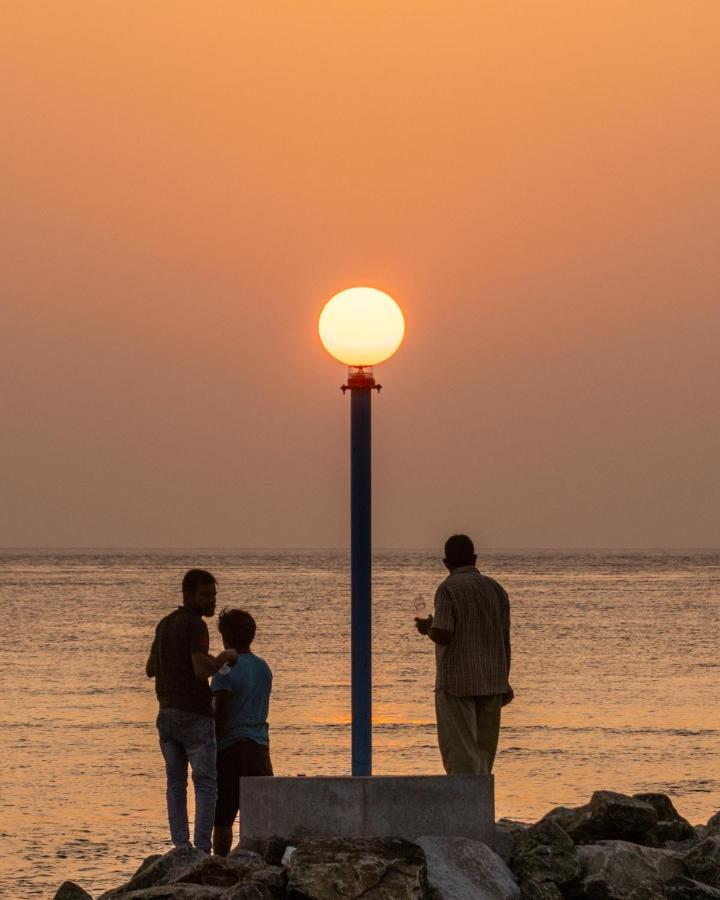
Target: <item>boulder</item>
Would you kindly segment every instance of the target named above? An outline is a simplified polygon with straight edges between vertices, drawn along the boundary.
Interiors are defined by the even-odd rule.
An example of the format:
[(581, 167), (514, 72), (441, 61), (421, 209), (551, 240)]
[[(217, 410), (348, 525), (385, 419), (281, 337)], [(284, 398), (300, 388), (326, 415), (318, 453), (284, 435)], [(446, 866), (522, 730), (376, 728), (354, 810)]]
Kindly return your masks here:
[(266, 866), (256, 870), (252, 874), (252, 883), (265, 885), (273, 896), (280, 897), (284, 897), (287, 880), (287, 873), (284, 867), (280, 866)]
[(633, 797), (652, 806), (658, 815), (658, 822), (645, 833), (644, 843), (649, 846), (661, 846), (669, 842), (677, 843), (696, 839), (696, 834), (692, 825), (677, 812), (671, 800), (666, 794), (658, 793), (635, 793)]
[(558, 886), (553, 882), (538, 882), (528, 881), (521, 884), (521, 900), (563, 900), (563, 895)]
[(673, 851), (645, 847), (626, 841), (609, 840), (577, 847), (582, 869), (580, 878), (565, 889), (566, 896), (586, 900), (628, 900), (634, 892), (662, 896), (662, 884), (671, 879), (685, 874), (681, 856)]
[(664, 888), (666, 900), (720, 900), (720, 891), (693, 879), (685, 877), (680, 877), (671, 880), (665, 884)]
[(127, 894), (131, 892), (159, 885), (165, 885), (174, 881), (178, 876), (206, 858), (206, 854), (190, 846), (182, 846), (174, 848), (162, 856), (157, 856), (153, 861), (150, 856), (144, 861), (134, 875), (124, 885), (106, 892), (100, 896), (99, 900), (103, 900)]
[(92, 896), (73, 881), (65, 881), (58, 889), (52, 900), (92, 900)]
[(707, 830), (706, 834), (709, 835), (716, 834), (720, 834), (720, 811), (718, 811), (709, 819), (705, 827)]
[(683, 858), (684, 865), (691, 877), (712, 887), (720, 889), (720, 836), (709, 836), (694, 846)]
[[(542, 817), (541, 822), (551, 820), (567, 831), (567, 826), (575, 817), (579, 808), (559, 806), (555, 807)], [(580, 807), (581, 810), (586, 807)]]
[(272, 900), (273, 895), (266, 886), (255, 882), (240, 883), (229, 889), (220, 896), (220, 900)]
[(215, 900), (224, 896), (227, 889), (209, 886), (190, 884), (167, 884), (148, 887), (122, 894), (123, 900)]
[(252, 879), (254, 874), (258, 869), (267, 867), (264, 860), (259, 854), (245, 852), (234, 856), (221, 857), (217, 856), (205, 857), (194, 865), (180, 873), (173, 879), (173, 883), (183, 883), (207, 885), (227, 888)]
[(677, 811), (668, 795), (661, 793), (634, 793), (633, 798), (649, 804), (655, 809), (659, 821), (669, 822), (670, 821), (686, 821)]
[(248, 836), (241, 838), (238, 846), (230, 854), (230, 856), (241, 851), (252, 851), (259, 854), (264, 858), (265, 862), (272, 866), (280, 865), (286, 848), (289, 842), (276, 834), (267, 838), (248, 837)]
[(562, 885), (579, 878), (581, 868), (577, 850), (572, 840), (562, 828), (551, 819), (541, 821), (527, 829), (518, 839), (509, 866), (520, 882), (552, 882)]
[(657, 811), (650, 804), (622, 794), (606, 791), (596, 791), (586, 806), (578, 808), (564, 827), (576, 843), (592, 843), (598, 840), (617, 840), (642, 841), (644, 836), (658, 821)]
[(507, 818), (502, 818), (495, 823), (494, 842), (494, 852), (498, 854), (507, 864), (512, 855), (516, 841), (520, 834), (524, 832), (530, 825)]
[(427, 893), (427, 872), (424, 852), (420, 847), (400, 838), (378, 837), (374, 838), (338, 838), (305, 842), (298, 846), (290, 862), (287, 896), (296, 900), (336, 900), (362, 897), (366, 900), (423, 900)]
[(427, 875), (432, 897), (436, 900), (511, 900), (520, 898), (520, 890), (510, 870), (502, 858), (481, 842), (460, 837), (423, 836), (417, 839), (417, 843), (424, 851), (427, 864)]

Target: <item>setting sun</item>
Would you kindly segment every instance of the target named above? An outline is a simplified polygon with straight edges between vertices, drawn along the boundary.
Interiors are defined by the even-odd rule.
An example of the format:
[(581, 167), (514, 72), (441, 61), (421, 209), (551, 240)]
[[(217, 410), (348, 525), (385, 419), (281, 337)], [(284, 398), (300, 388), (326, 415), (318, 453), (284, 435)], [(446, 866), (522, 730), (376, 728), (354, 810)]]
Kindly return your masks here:
[(324, 347), (332, 356), (349, 366), (371, 366), (386, 360), (396, 351), (403, 339), (405, 326), (402, 313), (397, 303), (388, 295), (376, 289), (368, 287), (354, 287), (342, 291), (331, 298), (324, 307), (319, 318), (319, 334)]

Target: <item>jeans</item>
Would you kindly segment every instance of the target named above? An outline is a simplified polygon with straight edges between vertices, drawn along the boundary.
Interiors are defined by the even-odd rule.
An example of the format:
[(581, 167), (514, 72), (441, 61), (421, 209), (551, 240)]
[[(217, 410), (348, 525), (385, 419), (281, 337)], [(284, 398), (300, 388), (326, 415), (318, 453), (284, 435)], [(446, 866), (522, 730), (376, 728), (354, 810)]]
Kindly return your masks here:
[(168, 817), (172, 841), (175, 846), (190, 843), (187, 806), (187, 784), (188, 762), (191, 768), (195, 794), (194, 846), (201, 851), (210, 852), (217, 792), (215, 723), (212, 718), (172, 708), (165, 708), (160, 710), (157, 720), (160, 746), (165, 762), (167, 778), (167, 799)]

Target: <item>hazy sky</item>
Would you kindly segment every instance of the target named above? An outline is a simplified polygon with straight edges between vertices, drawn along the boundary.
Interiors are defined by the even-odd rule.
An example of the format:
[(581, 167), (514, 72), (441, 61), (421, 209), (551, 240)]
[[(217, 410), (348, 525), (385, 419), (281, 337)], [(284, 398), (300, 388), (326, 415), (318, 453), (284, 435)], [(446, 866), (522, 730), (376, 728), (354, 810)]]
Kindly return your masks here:
[(720, 547), (720, 249), (720, 4), (716, 0), (541, 2), (422, 0), (241, 2), (0, 0), (0, 509), (0, 546), (346, 546), (349, 535), (349, 399), (339, 392), (346, 371), (321, 349), (315, 323), (325, 300), (344, 287), (368, 283), (392, 294), (406, 312), (406, 343), (375, 372), (385, 389), (374, 401), (374, 536), (378, 547), (435, 547), (450, 531), (466, 530), (491, 547)]

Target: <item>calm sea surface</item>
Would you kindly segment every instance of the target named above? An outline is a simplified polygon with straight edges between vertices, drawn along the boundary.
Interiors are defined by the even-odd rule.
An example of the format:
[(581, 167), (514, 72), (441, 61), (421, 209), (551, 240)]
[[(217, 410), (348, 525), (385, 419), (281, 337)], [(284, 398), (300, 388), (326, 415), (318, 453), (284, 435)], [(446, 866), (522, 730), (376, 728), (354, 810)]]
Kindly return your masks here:
[[(275, 671), (270, 715), (272, 756), (276, 774), (347, 774), (349, 770), (349, 587), (347, 554), (332, 552), (94, 552), (0, 551), (0, 608), (2, 612), (2, 666), (0, 670), (0, 897), (49, 897), (65, 878), (76, 880), (95, 895), (127, 878), (148, 853), (168, 850), (162, 761), (156, 741), (154, 684), (144, 677), (144, 666), (156, 621), (180, 602), (179, 579), (191, 564), (209, 568), (219, 579), (218, 607), (237, 604), (250, 610), (259, 622), (255, 648)], [(496, 771), (496, 815), (533, 820), (555, 805), (584, 803), (594, 789), (668, 791), (683, 815), (698, 823), (720, 808), (720, 661), (720, 551), (690, 552), (496, 552), (484, 555), (480, 567), (505, 585), (511, 597), (515, 702), (505, 711)], [(394, 551), (377, 554), (374, 566), (374, 769), (377, 774), (441, 773), (434, 728), (432, 646), (413, 630), (414, 599), (424, 593), (431, 608), (434, 588), (445, 573), (435, 553)], [(222, 648), (212, 620), (211, 641), (215, 652)]]

